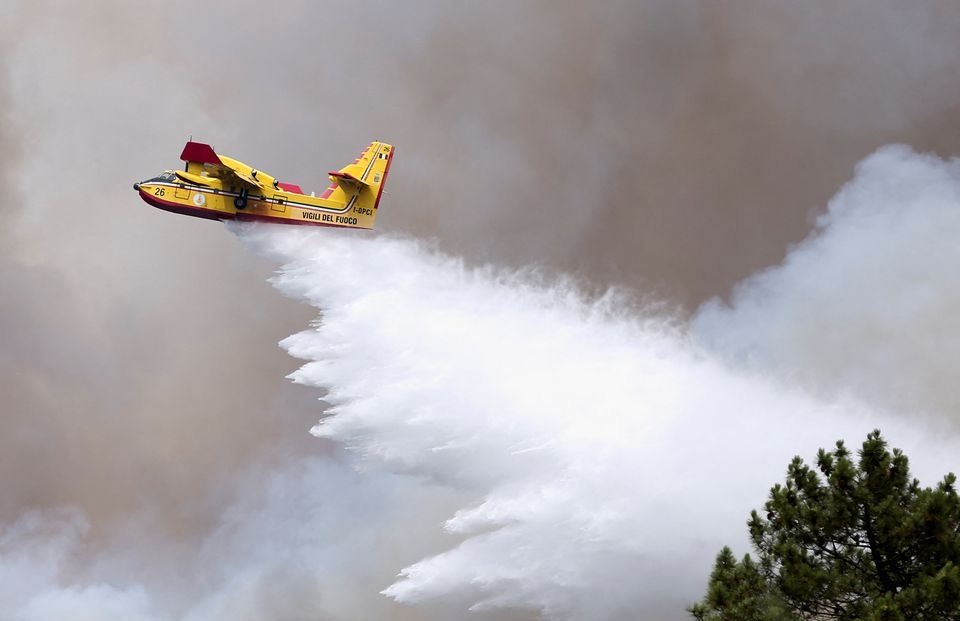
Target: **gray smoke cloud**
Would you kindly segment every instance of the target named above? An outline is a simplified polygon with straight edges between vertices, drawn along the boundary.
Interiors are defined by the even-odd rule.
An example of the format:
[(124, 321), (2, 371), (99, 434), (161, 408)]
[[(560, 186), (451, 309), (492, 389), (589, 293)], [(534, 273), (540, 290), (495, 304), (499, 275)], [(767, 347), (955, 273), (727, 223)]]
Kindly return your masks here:
[(856, 175), (831, 201), (812, 235), (790, 252), (785, 262), (751, 277), (736, 287), (729, 306), (718, 299), (705, 304), (696, 317), (695, 331), (734, 364), (774, 372), (809, 390), (834, 399), (849, 395), (913, 417), (926, 416), (956, 425), (960, 402), (954, 386), (952, 369), (960, 362), (960, 345), (952, 327), (960, 299), (960, 277), (953, 267), (958, 258), (957, 236), (960, 231), (960, 161), (916, 154), (903, 145), (886, 147), (860, 163)]
[[(264, 282), (276, 264), (257, 258), (220, 227), (151, 210), (135, 199), (129, 184), (171, 166), (188, 133), (285, 179), (314, 187), (374, 137), (394, 142), (400, 150), (378, 227), (434, 240), (439, 249), (469, 261), (574, 272), (598, 292), (615, 282), (689, 310), (762, 267), (779, 262), (788, 244), (799, 241), (862, 156), (891, 141), (944, 155), (957, 152), (959, 10), (953, 2), (804, 3), (775, 2), (749, 8), (690, 1), (608, 2), (601, 8), (542, 1), (464, 5), (426, 1), (400, 6), (386, 2), (349, 6), (300, 2), (231, 5), (21, 2), (0, 6), (0, 214), (0, 395), (0, 513), (3, 572), (41, 586), (7, 590), (28, 619), (63, 618), (62, 607), (130, 618), (205, 618), (294, 619), (319, 613), (330, 617), (451, 618), (463, 609), (447, 601), (406, 607), (378, 594), (401, 568), (451, 546), (437, 526), (465, 502), (462, 490), (424, 490), (404, 479), (357, 478), (335, 444), (305, 434), (320, 412), (313, 393), (281, 380), (296, 366), (275, 343), (309, 323), (315, 310), (277, 296)], [(944, 386), (936, 365), (876, 364), (859, 380), (850, 369), (861, 358), (831, 354), (835, 381), (809, 366), (820, 359), (816, 339), (803, 350), (787, 350), (767, 338), (741, 336), (743, 305), (736, 297), (708, 340), (706, 312), (698, 318), (699, 335), (737, 365), (748, 350), (771, 372), (801, 375), (804, 386), (827, 398), (850, 389), (903, 412), (923, 388)], [(351, 513), (375, 520), (353, 525), (360, 541), (350, 555), (329, 551), (330, 539), (302, 533), (347, 528)], [(416, 511), (395, 513), (394, 489), (421, 499)], [(765, 302), (779, 326), (789, 325), (785, 303)], [(911, 393), (885, 377), (913, 377)], [(935, 412), (951, 404), (946, 396), (925, 406)], [(688, 591), (673, 590), (662, 601), (681, 601)], [(324, 558), (344, 568), (327, 575)], [(277, 540), (273, 556), (258, 547)], [(745, 516), (748, 505), (724, 508)], [(333, 492), (358, 487), (347, 499)]]

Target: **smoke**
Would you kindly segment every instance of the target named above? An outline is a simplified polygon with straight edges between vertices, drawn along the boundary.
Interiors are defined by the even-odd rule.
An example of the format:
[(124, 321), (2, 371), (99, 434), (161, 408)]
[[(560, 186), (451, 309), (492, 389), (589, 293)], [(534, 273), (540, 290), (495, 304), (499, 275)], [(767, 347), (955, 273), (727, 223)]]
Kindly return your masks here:
[(752, 276), (734, 290), (729, 306), (716, 299), (703, 306), (696, 319), (695, 330), (720, 353), (736, 364), (772, 373), (831, 399), (851, 395), (879, 407), (898, 410), (905, 416), (924, 416), (953, 424), (960, 422), (960, 402), (954, 386), (954, 370), (960, 362), (960, 341), (954, 326), (960, 303), (960, 278), (955, 267), (960, 257), (960, 161), (917, 154), (903, 146), (889, 146), (868, 157), (857, 168), (855, 177), (834, 198), (812, 234), (790, 252), (783, 264)]
[[(112, 533), (109, 546), (84, 562), (90, 522), (78, 511), (30, 512), (0, 530), (0, 606), (10, 621), (89, 620), (120, 617), (148, 621), (170, 621), (351, 618), (359, 612), (372, 617), (406, 618), (388, 601), (369, 592), (378, 584), (388, 584), (393, 574), (392, 566), (410, 562), (433, 544), (416, 527), (424, 517), (449, 506), (451, 494), (395, 476), (361, 477), (338, 459), (300, 459), (261, 476), (239, 475), (244, 487), (223, 510), (218, 524), (199, 545), (181, 549), (182, 542), (165, 537), (150, 523), (129, 524), (124, 531)], [(405, 536), (382, 541), (390, 529), (399, 529)], [(145, 566), (143, 558), (148, 551), (151, 557)], [(350, 533), (346, 538), (332, 533)]]
[[(736, 290), (729, 307), (716, 300), (704, 306), (690, 325), (624, 293), (586, 294), (579, 281), (542, 271), (475, 266), (410, 238), (263, 226), (231, 226), (245, 244), (284, 263), (272, 282), (279, 291), (322, 310), (315, 326), (280, 343), (291, 355), (308, 361), (291, 379), (320, 390), (329, 409), (312, 433), (347, 448), (346, 452), (237, 473), (216, 523), (199, 546), (179, 547), (176, 539), (158, 538), (174, 547), (142, 569), (142, 536), (153, 531), (149, 523), (129, 523), (89, 560), (82, 552), (90, 523), (81, 511), (27, 513), (0, 532), (0, 576), (10, 576), (0, 602), (16, 621), (111, 614), (147, 620), (350, 618), (359, 610), (374, 616), (403, 616), (394, 599), (418, 618), (449, 618), (465, 608), (494, 619), (523, 609), (550, 619), (622, 619), (642, 610), (654, 618), (683, 619), (683, 607), (698, 597), (714, 554), (724, 543), (746, 549), (743, 521), (788, 459), (843, 437), (853, 442), (877, 425), (913, 458), (915, 472), (928, 483), (950, 468), (958, 441), (905, 416), (902, 406), (950, 417), (953, 405), (936, 371), (948, 367), (958, 352), (942, 337), (959, 300), (950, 295), (952, 246), (960, 204), (960, 165), (891, 146), (864, 160), (806, 242), (791, 250), (783, 264), (749, 279)], [(920, 367), (882, 362), (918, 358), (918, 346), (927, 363)], [(891, 291), (901, 292), (900, 306), (876, 303)]]
[[(472, 602), (582, 611), (586, 591), (505, 575), (494, 557), (508, 549), (529, 574), (533, 557), (504, 539), (521, 535), (589, 561), (575, 577), (617, 603), (643, 601), (666, 617), (699, 593), (715, 546), (742, 537), (741, 521), (794, 451), (807, 455), (849, 428), (848, 439), (862, 436), (880, 413), (772, 448), (756, 472), (718, 513), (717, 530), (705, 528), (702, 544), (671, 586), (655, 575), (633, 595), (615, 569), (646, 571), (629, 552), (588, 554), (572, 520), (568, 547), (557, 524), (575, 496), (607, 507), (624, 468), (650, 468), (665, 486), (689, 480), (679, 452), (676, 479), (615, 442), (624, 428), (649, 439), (650, 460), (664, 452), (654, 444), (695, 422), (694, 406), (734, 385), (750, 404), (806, 412), (847, 393), (909, 421), (919, 409), (948, 420), (947, 348), (932, 346), (931, 316), (943, 322), (955, 303), (936, 286), (921, 292), (922, 268), (902, 290), (925, 299), (894, 328), (859, 334), (846, 354), (798, 337), (812, 314), (786, 310), (794, 277), (761, 304), (776, 311), (761, 335), (747, 334), (743, 304), (712, 306), (696, 318), (691, 336), (682, 317), (665, 317), (646, 302), (691, 309), (783, 255), (865, 154), (888, 142), (904, 142), (942, 155), (958, 151), (958, 6), (953, 2), (806, 3), (775, 2), (749, 9), (693, 1), (609, 1), (602, 9), (537, 0), (525, 3), (279, 3), (266, 15), (256, 2), (222, 7), (177, 1), (159, 7), (113, 2), (5, 2), (0, 7), (0, 329), (0, 518), (4, 574), (3, 610), (30, 619), (94, 616), (184, 618), (455, 618)], [(404, 454), (380, 421), (368, 428), (341, 428), (358, 448), (389, 452), (358, 459), (304, 433), (324, 407), (310, 390), (283, 384), (294, 364), (275, 343), (308, 323), (315, 309), (280, 298), (264, 282), (275, 265), (257, 258), (220, 227), (147, 209), (130, 191), (131, 182), (177, 164), (176, 153), (189, 134), (309, 189), (377, 136), (401, 148), (378, 224), (382, 230), (435, 241), (437, 254), (391, 238), (368, 244), (449, 284), (449, 294), (430, 293), (447, 315), (484, 326), (481, 336), (446, 331), (488, 353), (482, 360), (450, 359), (501, 391), (481, 399), (467, 376), (452, 382), (441, 367), (424, 370), (459, 386), (478, 410), (536, 411), (541, 397), (561, 414), (556, 430), (546, 415), (471, 428), (470, 459), (423, 462), (418, 428)], [(596, 353), (612, 341), (612, 360), (676, 380), (677, 399), (649, 403), (677, 417), (639, 422), (619, 398), (647, 400)], [(503, 487), (509, 478), (557, 493), (540, 518), (499, 534), (470, 508), (509, 505), (512, 519), (530, 497)], [(495, 369), (515, 357), (497, 330), (534, 353), (516, 356), (538, 389), (522, 398)], [(572, 331), (553, 348), (542, 331), (513, 328), (448, 307), (469, 301), (495, 316)], [(571, 416), (566, 395), (585, 410), (621, 412), (595, 429)], [(621, 392), (590, 391), (577, 380), (605, 369)], [(721, 464), (743, 441), (731, 436), (726, 448), (699, 447)], [(599, 365), (588, 372), (544, 351), (581, 355)], [(463, 559), (476, 563), (479, 581), (466, 589)], [(620, 527), (599, 528), (598, 547), (616, 541)], [(609, 476), (582, 474), (592, 453)], [(600, 294), (613, 282), (642, 300)], [(535, 273), (574, 272), (576, 286)], [(932, 452), (930, 478), (950, 468)], [(580, 458), (571, 447), (579, 433), (590, 438)], [(553, 468), (570, 473), (568, 488), (549, 476)], [(564, 392), (554, 389), (545, 369), (564, 379)], [(621, 489), (652, 491), (628, 476)], [(499, 310), (479, 300), (481, 292), (507, 305)], [(410, 578), (391, 587), (398, 569), (408, 566)], [(481, 462), (479, 445), (504, 459)], [(691, 377), (704, 392), (682, 396)], [(734, 425), (747, 439), (758, 436), (753, 426)], [(455, 432), (444, 418), (436, 441)], [(427, 490), (407, 474), (439, 482)], [(617, 518), (625, 533), (637, 530), (629, 518)], [(809, 267), (830, 275), (833, 260)], [(617, 516), (647, 507), (630, 501)], [(450, 557), (460, 541), (473, 553)], [(662, 490), (658, 507), (677, 500)], [(417, 343), (394, 354), (408, 360)], [(530, 618), (500, 610), (491, 617)]]

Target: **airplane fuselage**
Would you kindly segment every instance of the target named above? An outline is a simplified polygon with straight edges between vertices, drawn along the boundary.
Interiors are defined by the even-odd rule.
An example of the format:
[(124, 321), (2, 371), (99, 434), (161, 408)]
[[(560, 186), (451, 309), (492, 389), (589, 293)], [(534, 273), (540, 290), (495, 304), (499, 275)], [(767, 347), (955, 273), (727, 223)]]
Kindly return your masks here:
[[(327, 199), (285, 191), (254, 190), (248, 191), (235, 187), (223, 187), (222, 180), (211, 177), (202, 177), (203, 185), (191, 183), (188, 177), (179, 171), (167, 171), (161, 175), (135, 184), (141, 198), (149, 204), (163, 210), (207, 219), (267, 221), (290, 224), (372, 228), (373, 210), (356, 204), (355, 200), (344, 205)], [(238, 200), (242, 203), (242, 208), (238, 208)]]

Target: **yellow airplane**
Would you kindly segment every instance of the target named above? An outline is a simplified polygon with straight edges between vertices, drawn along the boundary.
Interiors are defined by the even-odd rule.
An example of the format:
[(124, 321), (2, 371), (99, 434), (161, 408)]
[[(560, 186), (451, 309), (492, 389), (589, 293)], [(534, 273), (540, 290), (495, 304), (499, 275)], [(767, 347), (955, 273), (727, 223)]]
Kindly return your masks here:
[(330, 186), (319, 196), (304, 194), (299, 186), (280, 182), (273, 177), (236, 160), (216, 153), (210, 145), (188, 141), (179, 158), (187, 163), (184, 170), (167, 171), (156, 177), (133, 184), (145, 202), (163, 210), (209, 219), (226, 220), (250, 220), (289, 224), (299, 224), (368, 229), (373, 228), (380, 200), (395, 150), (394, 146), (378, 141), (372, 142), (352, 163), (338, 171), (329, 172)]

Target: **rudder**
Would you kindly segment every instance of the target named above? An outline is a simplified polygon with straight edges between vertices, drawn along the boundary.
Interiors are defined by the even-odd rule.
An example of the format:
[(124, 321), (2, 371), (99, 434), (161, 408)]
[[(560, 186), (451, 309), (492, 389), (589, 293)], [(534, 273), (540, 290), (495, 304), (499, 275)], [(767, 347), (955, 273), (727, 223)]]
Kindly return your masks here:
[(353, 211), (359, 215), (357, 226), (361, 228), (373, 228), (374, 223), (389, 171), (395, 152), (395, 146), (375, 140), (350, 164), (338, 171), (328, 172), (332, 184), (323, 197), (334, 197), (330, 195), (339, 191), (344, 193), (348, 204), (353, 203)]

